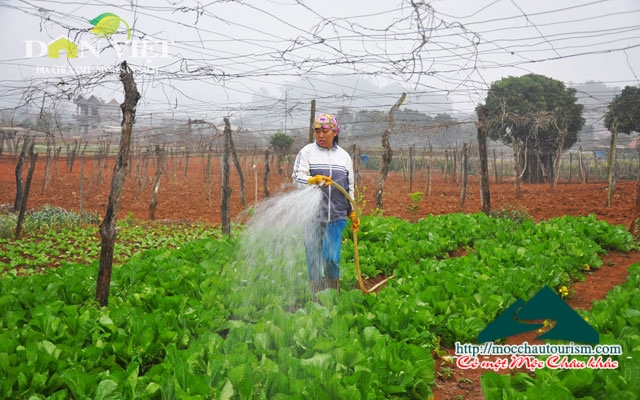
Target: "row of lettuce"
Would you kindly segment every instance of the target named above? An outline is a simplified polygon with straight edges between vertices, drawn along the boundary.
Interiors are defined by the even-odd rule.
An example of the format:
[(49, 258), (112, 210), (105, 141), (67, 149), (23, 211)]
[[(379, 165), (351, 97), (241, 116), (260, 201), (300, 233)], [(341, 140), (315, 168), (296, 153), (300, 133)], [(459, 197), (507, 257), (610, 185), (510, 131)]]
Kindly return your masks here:
[[(435, 378), (433, 353), (441, 346), (451, 347), (456, 341), (473, 343), (482, 329), (518, 298), (528, 299), (546, 284), (555, 289), (582, 278), (585, 271), (601, 267), (601, 255), (609, 250), (631, 251), (634, 239), (623, 229), (589, 217), (564, 217), (538, 223), (490, 217), (483, 214), (453, 214), (429, 217), (412, 224), (396, 218), (365, 216), (362, 220), (358, 246), (362, 271), (368, 275), (396, 275), (378, 295), (363, 295), (356, 287), (353, 243), (344, 231), (342, 292), (320, 292), (321, 305), (311, 301), (305, 277), (304, 255), (301, 251), (297, 274), (267, 263), (257, 266), (237, 254), (244, 235), (238, 231), (229, 238), (191, 241), (175, 249), (161, 248), (141, 253), (113, 271), (109, 306), (101, 309), (93, 303), (97, 265), (67, 264), (43, 274), (20, 276), (5, 273), (0, 280), (0, 398), (183, 399), (295, 399), (428, 398), (432, 393)], [(612, 302), (602, 312), (600, 329), (615, 323), (618, 303)], [(485, 384), (489, 393), (519, 391), (502, 381), (503, 386)], [(626, 337), (628, 331), (604, 336), (608, 342), (617, 343)], [(628, 362), (613, 374), (630, 375)], [(615, 381), (620, 392), (623, 384), (638, 383), (628, 379)], [(637, 336), (638, 319), (628, 319)], [(632, 342), (623, 357), (638, 349)]]

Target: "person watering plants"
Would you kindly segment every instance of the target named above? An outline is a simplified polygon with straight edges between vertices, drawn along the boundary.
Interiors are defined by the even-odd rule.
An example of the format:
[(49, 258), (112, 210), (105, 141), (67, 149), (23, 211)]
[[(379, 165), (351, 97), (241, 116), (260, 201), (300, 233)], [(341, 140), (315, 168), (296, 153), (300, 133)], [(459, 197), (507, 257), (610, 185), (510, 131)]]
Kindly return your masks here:
[(354, 193), (354, 176), (351, 156), (337, 144), (340, 131), (337, 119), (329, 114), (320, 114), (314, 120), (314, 142), (306, 145), (297, 154), (292, 175), (294, 182), (307, 185), (319, 185), (322, 189), (322, 205), (316, 219), (317, 223), (305, 230), (304, 235), (308, 276), (310, 282), (313, 299), (317, 300), (316, 293), (328, 288), (339, 290), (341, 237), (348, 217), (351, 221), (351, 228), (357, 232), (360, 221), (350, 202), (345, 195), (331, 185), (332, 181), (344, 188), (353, 199)]

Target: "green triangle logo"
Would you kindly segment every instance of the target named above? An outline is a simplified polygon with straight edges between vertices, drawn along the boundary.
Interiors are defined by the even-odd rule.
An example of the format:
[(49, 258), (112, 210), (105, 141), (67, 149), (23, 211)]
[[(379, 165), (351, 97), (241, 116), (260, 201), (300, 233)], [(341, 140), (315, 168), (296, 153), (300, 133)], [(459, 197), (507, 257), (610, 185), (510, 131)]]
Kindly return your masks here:
[(545, 286), (526, 303), (520, 298), (501, 314), (478, 335), (478, 344), (495, 340), (538, 329), (544, 325), (540, 324), (528, 324), (520, 321), (549, 319), (557, 322), (552, 329), (536, 338), (541, 340), (545, 339), (562, 340), (595, 344), (599, 344), (599, 334), (548, 286)]

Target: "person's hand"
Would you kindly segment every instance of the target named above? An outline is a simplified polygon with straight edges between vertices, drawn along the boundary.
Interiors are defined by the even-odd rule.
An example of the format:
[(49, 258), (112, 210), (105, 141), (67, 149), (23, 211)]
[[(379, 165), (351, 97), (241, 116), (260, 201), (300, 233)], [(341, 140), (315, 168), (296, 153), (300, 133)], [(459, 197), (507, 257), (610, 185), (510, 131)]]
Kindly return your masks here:
[(315, 184), (318, 185), (322, 185), (326, 187), (330, 185), (332, 181), (331, 177), (322, 175), (316, 175), (308, 179), (308, 183), (311, 185)]
[(351, 227), (352, 231), (357, 232), (358, 232), (360, 224), (360, 220), (357, 215), (356, 211), (355, 210), (351, 212), (348, 216), (351, 221)]

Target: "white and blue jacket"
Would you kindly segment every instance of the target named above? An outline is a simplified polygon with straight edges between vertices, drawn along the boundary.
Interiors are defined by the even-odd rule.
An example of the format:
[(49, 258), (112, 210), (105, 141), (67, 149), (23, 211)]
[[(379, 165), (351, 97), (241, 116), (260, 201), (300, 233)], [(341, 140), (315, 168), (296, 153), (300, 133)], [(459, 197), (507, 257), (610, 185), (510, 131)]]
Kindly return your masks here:
[[(335, 182), (346, 190), (353, 199), (354, 197), (354, 177), (352, 160), (348, 152), (336, 144), (330, 149), (323, 148), (315, 142), (307, 145), (301, 149), (296, 158), (292, 175), (294, 182), (307, 185), (310, 177), (317, 175), (329, 176)], [(323, 188), (323, 216), (326, 212), (326, 221), (330, 222), (346, 218), (352, 210), (351, 202), (337, 189), (331, 185)]]

